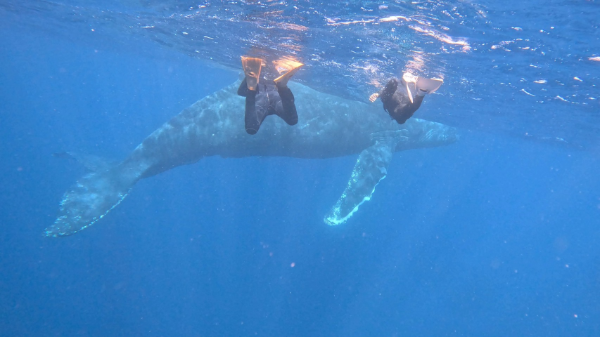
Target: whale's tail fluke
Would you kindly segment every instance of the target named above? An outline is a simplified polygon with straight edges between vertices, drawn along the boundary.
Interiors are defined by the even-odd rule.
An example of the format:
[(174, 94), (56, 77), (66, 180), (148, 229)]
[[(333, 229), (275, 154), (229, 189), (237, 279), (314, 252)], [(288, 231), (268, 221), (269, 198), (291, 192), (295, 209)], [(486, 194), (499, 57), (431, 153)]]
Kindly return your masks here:
[(137, 180), (129, 175), (124, 173), (124, 170), (120, 164), (109, 168), (104, 168), (87, 174), (77, 181), (64, 195), (60, 205), (59, 215), (53, 225), (46, 228), (44, 234), (50, 237), (68, 236), (90, 226), (103, 217), (123, 200)]

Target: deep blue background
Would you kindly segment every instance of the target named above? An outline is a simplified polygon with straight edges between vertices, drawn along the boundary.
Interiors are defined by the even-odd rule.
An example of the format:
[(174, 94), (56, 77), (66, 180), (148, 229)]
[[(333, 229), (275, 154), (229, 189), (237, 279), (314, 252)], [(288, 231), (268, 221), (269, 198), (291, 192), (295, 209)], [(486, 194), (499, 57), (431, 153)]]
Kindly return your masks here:
[(25, 31), (2, 35), (0, 42), (0, 144), (2, 163), (0, 170), (0, 335), (5, 336), (452, 336), (590, 336), (600, 334), (600, 196), (599, 159), (587, 153), (462, 129), (462, 141), (449, 147), (397, 153), (385, 179), (348, 224), (328, 228), (321, 219), (343, 191), (356, 157), (321, 160), (279, 158), (207, 159), (140, 182), (125, 201), (100, 223), (74, 236), (57, 239), (42, 237), (43, 229), (54, 221), (62, 194), (84, 171), (68, 161), (52, 158), (52, 152), (75, 151), (121, 159), (158, 126), (191, 103), (233, 82), (239, 75), (153, 46), (139, 45), (140, 53), (112, 51), (108, 46), (53, 39), (48, 35)]

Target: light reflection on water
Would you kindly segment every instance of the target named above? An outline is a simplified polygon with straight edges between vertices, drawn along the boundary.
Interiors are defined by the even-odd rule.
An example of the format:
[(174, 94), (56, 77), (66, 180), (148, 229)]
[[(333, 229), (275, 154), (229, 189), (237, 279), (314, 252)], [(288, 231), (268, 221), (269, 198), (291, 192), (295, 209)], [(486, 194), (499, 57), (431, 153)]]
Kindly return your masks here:
[[(191, 5), (186, 1), (129, 1), (125, 2), (73, 1), (38, 2), (34, 1), (9, 1), (0, 6), (0, 15), (24, 25), (42, 28), (57, 35), (78, 36), (83, 40), (92, 40), (101, 36), (114, 42), (114, 46), (132, 45), (131, 41), (152, 41), (160, 45), (235, 71), (240, 71), (239, 57), (244, 54), (270, 60), (292, 59), (306, 66), (293, 78), (318, 90), (357, 100), (364, 101), (390, 78), (409, 71), (418, 76), (444, 78), (445, 86), (430, 99), (421, 117), (467, 128), (511, 134), (529, 139), (561, 139), (577, 148), (584, 148), (598, 137), (599, 100), (597, 63), (599, 38), (592, 34), (597, 30), (600, 13), (592, 4), (576, 4), (553, 1), (542, 8), (533, 8), (518, 4), (437, 1), (416, 3), (401, 1), (384, 4), (372, 1), (327, 2), (319, 5), (309, 1), (204, 1)], [(576, 115), (567, 112), (573, 109), (580, 112)], [(570, 12), (584, 14), (571, 17)], [(586, 133), (578, 125), (586, 125)]]

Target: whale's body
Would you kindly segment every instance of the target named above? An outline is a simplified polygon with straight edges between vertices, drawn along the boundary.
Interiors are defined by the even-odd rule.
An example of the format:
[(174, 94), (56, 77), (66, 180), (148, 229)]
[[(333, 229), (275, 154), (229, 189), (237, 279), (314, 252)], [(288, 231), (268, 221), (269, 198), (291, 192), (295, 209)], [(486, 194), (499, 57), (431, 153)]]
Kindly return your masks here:
[(237, 96), (237, 82), (191, 105), (151, 134), (122, 162), (116, 166), (87, 174), (65, 193), (59, 215), (54, 224), (46, 229), (45, 234), (49, 236), (60, 236), (69, 235), (87, 227), (99, 220), (122, 200), (137, 181), (160, 173), (178, 166), (193, 163), (204, 157), (218, 155), (225, 157), (268, 156), (282, 156), (302, 158), (330, 158), (360, 153), (348, 186), (324, 221), (331, 225), (343, 223), (356, 211), (361, 203), (369, 199), (377, 183), (385, 177), (387, 167), (394, 151), (439, 146), (454, 142), (457, 138), (454, 128), (437, 123), (412, 118), (401, 126), (390, 119), (377, 103), (370, 105), (322, 93), (296, 83), (289, 83), (294, 94), (299, 118), (297, 126), (290, 126), (275, 116), (268, 117), (256, 135), (248, 135), (244, 128), (244, 98)]

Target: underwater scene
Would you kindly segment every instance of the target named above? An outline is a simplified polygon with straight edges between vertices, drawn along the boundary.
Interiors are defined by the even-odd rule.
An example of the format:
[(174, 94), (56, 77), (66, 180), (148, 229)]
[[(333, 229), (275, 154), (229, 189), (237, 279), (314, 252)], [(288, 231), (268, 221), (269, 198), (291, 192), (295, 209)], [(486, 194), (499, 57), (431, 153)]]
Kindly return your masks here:
[(0, 229), (0, 336), (600, 336), (600, 3), (595, 0), (504, 1), (476, 0), (433, 1), (187, 0), (1, 0), (0, 5)]

